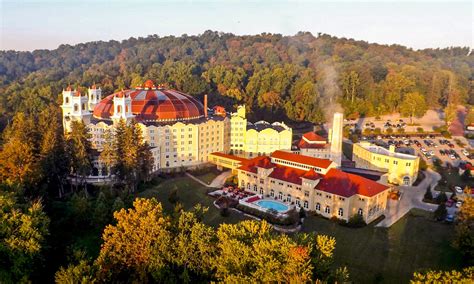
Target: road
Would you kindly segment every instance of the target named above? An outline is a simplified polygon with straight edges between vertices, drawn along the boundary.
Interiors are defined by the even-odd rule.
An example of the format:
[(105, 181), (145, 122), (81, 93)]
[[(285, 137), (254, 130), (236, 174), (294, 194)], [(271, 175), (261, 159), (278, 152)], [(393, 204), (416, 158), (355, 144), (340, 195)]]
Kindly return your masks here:
[[(435, 204), (425, 203), (422, 200), (429, 184), (432, 189), (436, 186), (441, 177), (438, 173), (430, 169), (425, 172), (425, 179), (417, 186), (399, 186), (398, 188), (402, 194), (401, 199), (397, 201), (389, 199), (388, 201), (384, 220), (377, 224), (376, 227), (389, 227), (395, 223), (412, 209), (416, 208), (432, 212), (439, 206)], [(458, 208), (452, 207), (447, 209), (449, 214), (455, 214)], [(433, 189), (432, 193), (436, 193)]]

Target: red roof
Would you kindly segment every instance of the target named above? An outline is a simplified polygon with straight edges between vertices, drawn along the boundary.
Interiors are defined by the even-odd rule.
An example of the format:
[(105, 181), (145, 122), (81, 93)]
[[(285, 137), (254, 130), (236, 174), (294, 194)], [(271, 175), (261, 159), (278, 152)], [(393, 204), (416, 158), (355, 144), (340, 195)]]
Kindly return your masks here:
[(272, 159), (273, 158), (280, 159), (294, 162), (320, 168), (328, 168), (332, 163), (332, 161), (328, 159), (323, 159), (306, 156), (292, 153), (278, 150), (271, 154)]
[(313, 132), (308, 132), (304, 134), (303, 137), (304, 138), (309, 141), (312, 142), (326, 142), (326, 139), (320, 136)]
[(296, 184), (301, 185), (302, 183), (301, 177), (305, 174), (306, 171), (284, 166), (278, 166), (273, 169), (273, 170), (269, 177), (288, 182)]
[(302, 139), (298, 142), (298, 146), (300, 149), (309, 148), (316, 148), (320, 149), (328, 147), (328, 144), (322, 144), (316, 143), (312, 144)]
[(346, 173), (340, 170), (336, 169), (330, 169), (324, 177), (318, 184), (316, 187), (316, 189), (341, 196), (349, 197), (355, 194), (359, 194), (365, 196), (370, 197), (385, 191), (388, 187), (382, 184), (376, 182), (357, 175)]
[(271, 162), (270, 158), (266, 156), (261, 156), (254, 158), (242, 163), (242, 165), (237, 169), (242, 170), (249, 172), (257, 173), (257, 167), (269, 169), (275, 167), (276, 165), (272, 163)]
[(214, 152), (210, 154), (213, 155), (221, 157), (230, 159), (241, 162), (246, 162), (250, 160), (248, 159), (232, 155), (219, 152)]
[(311, 169), (305, 173), (302, 177), (307, 179), (314, 180), (321, 179), (323, 175), (316, 173), (314, 169)]
[(95, 118), (109, 119), (113, 114), (113, 98), (115, 95), (122, 96), (130, 96), (132, 103), (132, 112), (138, 121), (146, 120), (147, 121), (167, 121), (190, 120), (204, 117), (204, 106), (196, 99), (188, 95), (175, 90), (150, 88), (148, 87), (153, 86), (153, 81), (147, 81), (143, 86), (149, 90), (138, 88), (130, 90), (125, 90), (105, 97), (94, 109), (93, 114)]

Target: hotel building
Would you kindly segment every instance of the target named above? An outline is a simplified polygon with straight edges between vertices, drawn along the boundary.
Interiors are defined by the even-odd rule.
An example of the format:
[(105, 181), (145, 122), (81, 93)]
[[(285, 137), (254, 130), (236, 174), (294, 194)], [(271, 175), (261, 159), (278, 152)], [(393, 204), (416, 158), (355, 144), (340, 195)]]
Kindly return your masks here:
[(417, 156), (395, 152), (395, 148), (392, 144), (389, 149), (372, 144), (368, 142), (362, 142), (353, 144), (353, 150), (352, 159), (355, 163), (356, 167), (366, 169), (381, 171), (387, 173), (388, 182), (400, 185), (410, 186), (414, 183), (418, 176), (419, 162), (420, 158)]

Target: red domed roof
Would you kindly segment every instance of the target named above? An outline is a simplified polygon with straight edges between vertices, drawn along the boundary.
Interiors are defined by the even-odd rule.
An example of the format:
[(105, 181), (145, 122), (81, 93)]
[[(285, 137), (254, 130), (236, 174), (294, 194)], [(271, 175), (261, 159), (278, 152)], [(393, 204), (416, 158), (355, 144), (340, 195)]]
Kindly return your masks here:
[(186, 94), (175, 90), (165, 89), (156, 89), (153, 82), (150, 80), (144, 83), (144, 87), (149, 89), (143, 89), (139, 88), (130, 90), (124, 90), (108, 96), (103, 99), (94, 109), (93, 116), (99, 119), (109, 119), (113, 114), (113, 104), (114, 96), (121, 97), (130, 97), (132, 106), (131, 110), (138, 121), (167, 122), (198, 119), (204, 117), (204, 107), (198, 100)]

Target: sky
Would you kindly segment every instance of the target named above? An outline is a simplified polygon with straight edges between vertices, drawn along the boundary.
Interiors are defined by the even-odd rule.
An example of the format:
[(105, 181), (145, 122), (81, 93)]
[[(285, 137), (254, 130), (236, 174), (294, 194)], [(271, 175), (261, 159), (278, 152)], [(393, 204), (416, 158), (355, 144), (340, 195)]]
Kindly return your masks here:
[(258, 1), (216, 0), (173, 1), (77, 0), (0, 0), (0, 50), (18, 50), (53, 49), (62, 44), (75, 44), (83, 42), (102, 40), (121, 40), (133, 37), (142, 37), (153, 34), (160, 36), (189, 34), (196, 35), (211, 30), (233, 33), (239, 35), (258, 34), (265, 32), (293, 35), (300, 31), (308, 31), (315, 35), (320, 32), (339, 37), (351, 38), (384, 44), (401, 44), (415, 49), (457, 46), (466, 46), (473, 47), (473, 1), (419, 1), (400, 0), (395, 2), (382, 0), (369, 2), (356, 0), (334, 1), (262, 0)]

